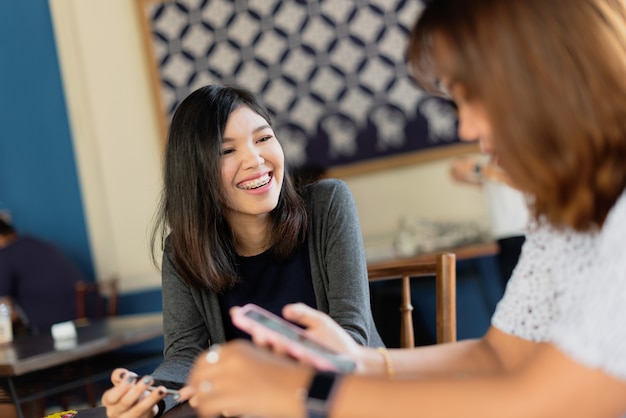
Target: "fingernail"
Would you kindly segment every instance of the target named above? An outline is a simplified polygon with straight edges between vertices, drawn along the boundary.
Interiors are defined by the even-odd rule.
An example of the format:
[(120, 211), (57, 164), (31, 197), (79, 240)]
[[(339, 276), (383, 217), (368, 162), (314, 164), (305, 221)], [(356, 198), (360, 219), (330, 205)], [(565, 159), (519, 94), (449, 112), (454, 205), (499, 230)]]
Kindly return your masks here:
[(154, 380), (152, 376), (148, 375), (143, 378), (143, 383), (147, 385), (148, 385), (152, 384)]
[(127, 383), (132, 383), (136, 380), (135, 376), (130, 375), (130, 376), (127, 377), (126, 380)]

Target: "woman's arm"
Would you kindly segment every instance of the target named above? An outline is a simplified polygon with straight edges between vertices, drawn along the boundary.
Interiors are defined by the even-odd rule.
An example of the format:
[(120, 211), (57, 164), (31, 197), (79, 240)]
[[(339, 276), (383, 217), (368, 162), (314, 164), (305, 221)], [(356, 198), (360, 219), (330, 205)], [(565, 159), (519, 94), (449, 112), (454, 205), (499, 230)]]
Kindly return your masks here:
[[(371, 346), (379, 346), (383, 345), (374, 325), (371, 312), (369, 287), (365, 254), (355, 202), (348, 187), (344, 182), (334, 179), (327, 179), (310, 186), (305, 197), (309, 206), (312, 226), (309, 235), (309, 250), (313, 280), (319, 309), (326, 312), (360, 344)], [(325, 296), (320, 300), (321, 295)]]
[[(447, 344), (419, 347), (412, 350), (389, 350), (394, 369), (399, 377), (442, 377), (494, 375), (507, 371), (513, 370), (526, 360), (537, 348), (539, 344), (504, 333), (496, 328), (491, 327), (483, 338), (463, 341)], [(371, 362), (372, 366), (366, 366), (366, 370), (381, 370), (380, 365), (381, 361), (379, 353), (368, 351), (363, 363)]]
[[(330, 418), (398, 416), (407, 417), (460, 417), (492, 418), (586, 417), (590, 418), (619, 417), (626, 413), (626, 383), (599, 370), (586, 367), (574, 361), (550, 344), (542, 344), (535, 347), (524, 360), (510, 369), (469, 377), (465, 376), (391, 380), (379, 377), (354, 375), (346, 376), (340, 381), (336, 395), (330, 407)], [(272, 417), (305, 417), (304, 398), (313, 372), (310, 368), (242, 342), (228, 343), (220, 349), (218, 362), (209, 365), (201, 355), (190, 377), (190, 387), (183, 390), (183, 397), (192, 396), (191, 404), (208, 417), (223, 411), (235, 414)], [(407, 351), (406, 355), (419, 362), (420, 349)], [(211, 382), (211, 390), (202, 391), (207, 382)]]
[(188, 372), (198, 354), (209, 346), (209, 336), (206, 326), (193, 297), (191, 288), (185, 283), (176, 270), (170, 258), (169, 252), (166, 251), (163, 256), (162, 271), (163, 323), (164, 333), (164, 361), (156, 370), (155, 377), (162, 380), (185, 381)]
[(183, 280), (175, 269), (166, 249), (163, 256), (162, 271), (163, 322), (164, 334), (164, 359), (148, 379), (138, 377), (134, 372), (123, 369), (116, 369), (110, 377), (114, 387), (104, 393), (102, 400), (107, 409), (108, 416), (115, 417), (141, 418), (152, 416), (157, 407), (161, 414), (176, 405), (177, 401), (174, 397), (155, 391), (146, 396), (145, 390), (148, 385), (165, 385), (174, 388), (185, 383), (189, 372), (199, 353), (208, 347), (209, 335), (202, 316), (199, 311), (191, 289)]
[[(448, 344), (420, 347), (409, 350), (388, 350), (397, 377), (424, 377), (470, 375), (491, 375), (514, 369), (524, 362), (537, 348), (539, 344), (504, 333), (492, 326), (483, 338), (475, 340), (469, 340)], [(371, 375), (384, 375), (387, 371), (384, 357), (377, 351), (359, 346), (329, 316), (302, 304), (289, 304), (282, 310), (285, 318), (303, 326), (308, 334), (318, 341), (323, 341), (340, 353), (348, 355), (357, 361), (359, 373)], [(281, 341), (258, 340), (253, 334), (254, 341), (263, 346), (273, 346), (276, 351), (281, 352), (285, 351)], [(306, 363), (307, 359), (300, 359)]]
[[(170, 253), (166, 250), (163, 256), (162, 271), (163, 326), (164, 330), (164, 359), (152, 374), (157, 382), (170, 382), (182, 383), (186, 382), (188, 374), (198, 354), (209, 346), (209, 335), (206, 325), (193, 297), (191, 288), (185, 283), (176, 270), (170, 258)], [(169, 396), (165, 401), (166, 405), (165, 409), (169, 409), (177, 403)]]
[(615, 378), (601, 371), (588, 368), (572, 360), (552, 345), (543, 344), (533, 351), (530, 357), (509, 371), (504, 371), (490, 376), (383, 381), (379, 379), (356, 376), (347, 377), (340, 387), (330, 417), (336, 418), (357, 416), (361, 418), (385, 416), (446, 417), (488, 418), (569, 417), (618, 417), (626, 413), (626, 382)]

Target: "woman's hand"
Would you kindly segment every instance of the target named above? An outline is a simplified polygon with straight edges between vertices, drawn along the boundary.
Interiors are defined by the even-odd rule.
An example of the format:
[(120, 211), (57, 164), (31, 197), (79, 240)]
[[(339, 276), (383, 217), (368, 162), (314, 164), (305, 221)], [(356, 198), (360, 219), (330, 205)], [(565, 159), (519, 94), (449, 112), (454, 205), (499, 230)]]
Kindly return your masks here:
[(287, 304), (283, 309), (283, 316), (288, 320), (296, 323), (306, 328), (306, 334), (310, 336), (314, 339), (321, 342), (338, 353), (353, 357), (357, 357), (362, 348), (342, 327), (329, 316), (302, 303)]
[[(343, 354), (356, 361), (357, 365), (356, 372), (364, 372), (363, 362), (359, 360), (366, 354), (364, 348), (357, 344), (349, 334), (327, 315), (302, 303), (287, 304), (283, 309), (283, 317), (306, 328), (305, 334), (338, 353)], [(305, 350), (296, 350), (292, 344), (286, 338), (267, 333), (261, 333), (255, 334), (253, 329), (252, 339), (258, 346), (267, 347), (280, 354), (287, 354), (306, 364), (315, 365), (316, 363)], [(238, 307), (231, 308), (231, 317), (239, 314)]]
[(479, 185), (477, 184), (481, 184), (480, 178), (480, 174), (475, 171), (478, 164), (479, 166), (477, 159), (465, 157), (460, 157), (452, 161), (450, 168), (450, 173), (453, 179), (458, 182)]
[(181, 400), (189, 398), (190, 405), (195, 408), (200, 417), (251, 415), (267, 417), (285, 417), (296, 418), (305, 416), (304, 395), (312, 374), (312, 370), (262, 348), (252, 346), (249, 342), (238, 340), (221, 346), (212, 348), (198, 358), (189, 376), (188, 385), (180, 390)]
[(153, 418), (158, 412), (157, 403), (166, 396), (165, 387), (159, 387), (155, 390), (149, 391), (148, 387), (152, 385), (153, 381), (152, 376), (146, 376), (140, 379), (135, 373), (125, 369), (118, 368), (113, 371), (111, 375), (111, 380), (114, 386), (103, 394), (102, 399), (102, 403), (106, 408), (107, 418)]

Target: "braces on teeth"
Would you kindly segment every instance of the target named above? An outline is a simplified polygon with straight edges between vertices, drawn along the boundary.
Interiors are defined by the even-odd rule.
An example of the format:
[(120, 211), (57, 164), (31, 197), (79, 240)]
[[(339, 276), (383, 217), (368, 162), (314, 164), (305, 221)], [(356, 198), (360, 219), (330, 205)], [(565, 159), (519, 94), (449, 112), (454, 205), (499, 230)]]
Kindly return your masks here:
[(260, 187), (268, 183), (269, 183), (270, 179), (271, 179), (269, 175), (265, 175), (251, 182), (241, 186), (243, 189), (247, 189), (248, 190)]

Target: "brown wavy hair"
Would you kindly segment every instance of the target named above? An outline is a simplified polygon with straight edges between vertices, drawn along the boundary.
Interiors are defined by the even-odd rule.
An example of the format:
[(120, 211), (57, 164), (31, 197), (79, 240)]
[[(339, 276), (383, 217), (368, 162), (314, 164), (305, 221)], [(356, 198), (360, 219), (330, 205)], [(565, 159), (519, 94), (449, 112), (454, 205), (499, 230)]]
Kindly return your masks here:
[[(194, 91), (180, 103), (173, 116), (169, 130), (164, 163), (164, 186), (155, 219), (151, 242), (153, 260), (156, 264), (156, 242), (161, 243), (160, 248), (169, 251), (176, 269), (186, 282), (194, 287), (205, 288), (218, 292), (225, 290), (238, 281), (234, 260), (235, 254), (234, 235), (225, 216), (227, 210), (225, 193), (222, 188), (220, 162), (222, 138), (229, 115), (238, 108), (246, 106), (261, 116), (271, 125), (271, 117), (260, 98), (249, 91), (235, 86), (209, 85)], [(272, 255), (278, 260), (288, 259), (305, 238), (308, 226), (308, 218), (305, 205), (286, 172), (276, 208), (270, 212), (271, 246)]]
[(583, 230), (602, 225), (609, 211), (626, 187), (626, 7), (621, 0), (434, 0), (429, 2), (412, 30), (407, 52), (409, 63), (420, 86), (431, 92), (439, 91), (437, 78), (441, 73), (463, 87), (468, 100), (480, 100), (489, 115), (494, 137), (494, 146), (501, 165), (520, 188), (534, 196), (534, 217), (545, 215), (552, 224)]

